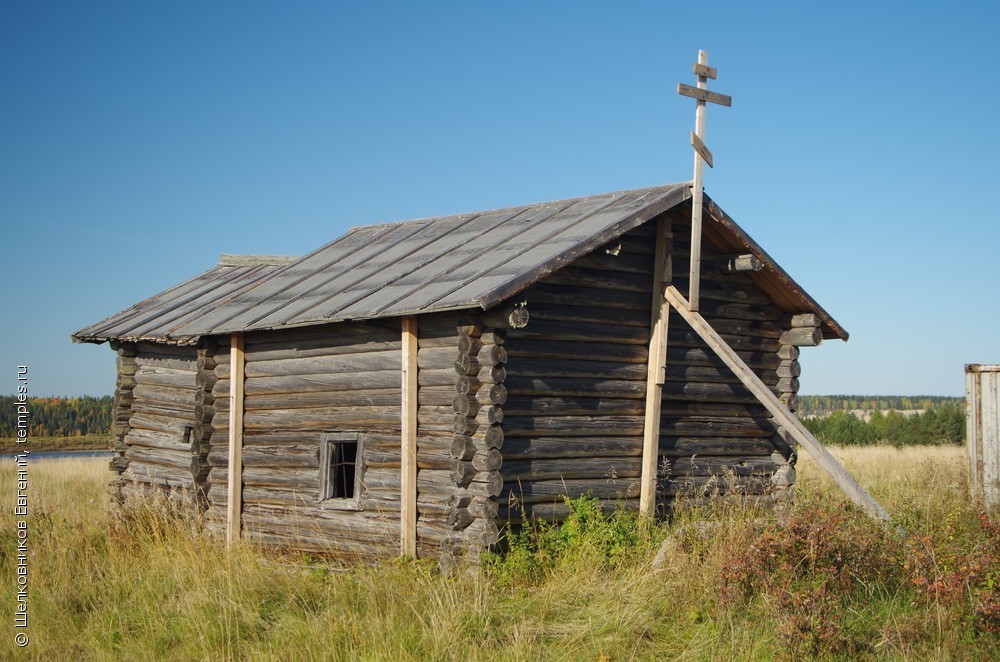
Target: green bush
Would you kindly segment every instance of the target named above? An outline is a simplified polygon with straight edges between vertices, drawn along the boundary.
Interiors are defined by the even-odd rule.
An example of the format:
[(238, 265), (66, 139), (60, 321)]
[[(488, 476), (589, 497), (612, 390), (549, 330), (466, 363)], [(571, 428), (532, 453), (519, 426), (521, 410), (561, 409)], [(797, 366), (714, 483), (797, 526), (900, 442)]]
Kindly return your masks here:
[(488, 553), (483, 562), (488, 574), (505, 586), (520, 581), (538, 581), (559, 568), (585, 563), (617, 569), (642, 550), (647, 550), (653, 543), (653, 537), (634, 511), (620, 509), (607, 514), (596, 499), (584, 496), (576, 499), (564, 499), (571, 511), (563, 522), (556, 524), (543, 520), (535, 520), (515, 530), (510, 527), (506, 530), (504, 551), (500, 553)]

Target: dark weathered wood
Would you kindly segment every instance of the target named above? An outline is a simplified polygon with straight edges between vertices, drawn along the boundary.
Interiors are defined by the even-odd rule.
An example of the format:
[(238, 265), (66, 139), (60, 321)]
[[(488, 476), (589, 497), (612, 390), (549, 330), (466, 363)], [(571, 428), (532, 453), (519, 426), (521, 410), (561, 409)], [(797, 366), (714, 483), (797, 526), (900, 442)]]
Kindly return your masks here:
[(575, 498), (586, 496), (596, 499), (606, 500), (638, 498), (640, 490), (640, 480), (628, 478), (622, 479), (585, 478), (577, 479), (541, 480), (522, 482), (510, 482), (505, 484), (505, 488), (498, 501), (509, 503), (514, 507), (518, 504), (553, 503), (564, 503), (564, 497)]
[[(508, 399), (503, 409), (503, 416), (526, 416), (547, 415), (552, 416), (575, 415), (588, 415), (597, 416), (610, 415), (629, 416), (642, 415), (644, 411), (644, 402), (640, 399), (569, 396), (516, 396)], [(750, 402), (744, 403), (726, 403), (664, 400), (661, 408), (664, 414), (683, 415), (766, 416), (768, 411), (762, 405)]]
[[(400, 383), (399, 370), (368, 371), (360, 373), (345, 373), (260, 377), (248, 379), (246, 383), (246, 395), (285, 393), (297, 393), (310, 390), (343, 391), (379, 389), (398, 387)], [(216, 397), (220, 396), (219, 390), (220, 382), (212, 392)]]
[(588, 360), (614, 363), (623, 362), (641, 364), (646, 363), (648, 350), (644, 345), (628, 344), (619, 344), (612, 342), (553, 342), (546, 340), (517, 339), (517, 341), (506, 345), (510, 363), (524, 358), (541, 359), (577, 359), (584, 355)]
[(822, 334), (820, 329), (815, 327), (796, 327), (788, 330), (781, 335), (780, 340), (781, 345), (808, 346), (818, 346), (822, 340)]
[[(400, 393), (398, 384), (393, 388), (349, 391), (308, 391), (292, 393), (261, 394), (247, 395), (245, 401), (248, 410), (282, 409), (286, 410), (319, 407), (398, 407), (400, 400)], [(454, 387), (449, 385), (448, 394), (454, 394)], [(454, 381), (454, 373), (449, 376)]]
[(249, 380), (256, 377), (347, 373), (355, 373), (361, 371), (398, 370), (401, 355), (396, 351), (372, 351), (372, 352), (301, 358), (293, 358), (277, 360), (264, 360), (248, 361), (246, 375)]
[(785, 378), (798, 377), (801, 373), (801, 366), (797, 360), (783, 360), (775, 372), (781, 378)]
[(401, 409), (398, 404), (393, 407), (386, 406), (376, 407), (324, 407), (289, 409), (265, 409), (259, 410), (247, 408), (244, 418), (245, 429), (286, 429), (290, 430), (311, 429), (362, 428), (384, 426), (399, 426)]
[(506, 438), (506, 434), (502, 426), (498, 425), (493, 425), (488, 427), (477, 429), (477, 431), (470, 435), (455, 434), (456, 438), (461, 438), (472, 445), (476, 448), (484, 449), (501, 448)]
[[(176, 387), (194, 389), (195, 385), (195, 373), (193, 366), (189, 369), (181, 369), (162, 367), (144, 366), (140, 365), (137, 369), (132, 383), (136, 385), (141, 384), (165, 387)], [(127, 383), (124, 377), (122, 383)]]
[(625, 312), (621, 310), (593, 307), (574, 306), (555, 304), (539, 304), (535, 303), (530, 305), (532, 313), (532, 324), (541, 321), (568, 322), (580, 322), (592, 324), (603, 324), (619, 326), (629, 326), (647, 328), (647, 324), (641, 323), (644, 316), (639, 314), (632, 310)]
[(821, 319), (817, 314), (813, 313), (794, 314), (791, 318), (791, 327), (795, 328), (812, 327), (819, 327), (821, 324)]
[(793, 377), (789, 378), (785, 378), (779, 379), (776, 385), (777, 390), (782, 393), (797, 393), (800, 387), (799, 380), (796, 378)]
[(892, 521), (888, 514), (841, 466), (775, 395), (771, 393), (726, 345), (723, 339), (718, 336), (701, 316), (691, 311), (683, 297), (674, 287), (668, 286), (665, 293), (672, 305), (685, 319), (698, 332), (741, 378), (746, 386), (765, 405), (775, 418), (775, 424), (785, 427), (831, 476), (853, 501), (864, 508), (872, 516), (885, 521)]
[(797, 346), (785, 344), (780, 346), (777, 355), (782, 361), (787, 360), (795, 360), (799, 358), (800, 352)]

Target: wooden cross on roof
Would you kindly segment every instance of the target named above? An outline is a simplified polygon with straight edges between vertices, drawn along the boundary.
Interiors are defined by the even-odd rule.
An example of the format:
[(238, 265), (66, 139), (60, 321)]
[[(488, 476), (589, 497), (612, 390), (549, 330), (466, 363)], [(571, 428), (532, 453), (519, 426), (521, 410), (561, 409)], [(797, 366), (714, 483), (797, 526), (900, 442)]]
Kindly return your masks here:
[(717, 79), (717, 69), (708, 66), (708, 53), (700, 49), (697, 62), (693, 66), (693, 72), (697, 77), (697, 87), (678, 83), (677, 93), (697, 100), (695, 131), (690, 134), (691, 143), (695, 151), (693, 184), (690, 279), (688, 302), (690, 310), (697, 311), (699, 307), (701, 245), (701, 229), (703, 193), (703, 162), (713, 168), (713, 157), (704, 140), (706, 109), (706, 101), (730, 108), (732, 101), (732, 97), (712, 92), (707, 90), (707, 79)]

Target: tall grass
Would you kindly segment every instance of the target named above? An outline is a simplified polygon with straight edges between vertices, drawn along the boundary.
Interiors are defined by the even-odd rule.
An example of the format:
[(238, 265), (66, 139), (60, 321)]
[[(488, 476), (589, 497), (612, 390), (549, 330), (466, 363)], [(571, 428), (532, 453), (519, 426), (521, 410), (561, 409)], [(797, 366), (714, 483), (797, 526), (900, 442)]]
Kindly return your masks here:
[[(1000, 535), (996, 523), (967, 501), (965, 460), (961, 448), (837, 449), (836, 453), (909, 532), (906, 538), (873, 523), (847, 504), (808, 459), (800, 462), (796, 501), (784, 516), (735, 501), (682, 508), (672, 522), (648, 529), (629, 515), (604, 515), (585, 499), (575, 503), (569, 527), (532, 527), (476, 571), (444, 576), (429, 563), (395, 561), (369, 566), (340, 567), (303, 557), (283, 557), (245, 545), (228, 554), (220, 543), (195, 534), (193, 524), (161, 503), (137, 504), (118, 518), (108, 509), (106, 460), (51, 461), (30, 466), (30, 644), (26, 650), (14, 646), (12, 626), (0, 646), (0, 658), (293, 659), (549, 659), (717, 658), (764, 659), (787, 657), (988, 658), (997, 647), (1000, 624)], [(0, 522), (0, 584), (14, 586), (14, 525), (7, 499), (14, 491), (11, 465), (2, 465), (0, 484), (5, 506)], [(672, 540), (666, 564), (656, 572), (650, 566), (662, 538)]]

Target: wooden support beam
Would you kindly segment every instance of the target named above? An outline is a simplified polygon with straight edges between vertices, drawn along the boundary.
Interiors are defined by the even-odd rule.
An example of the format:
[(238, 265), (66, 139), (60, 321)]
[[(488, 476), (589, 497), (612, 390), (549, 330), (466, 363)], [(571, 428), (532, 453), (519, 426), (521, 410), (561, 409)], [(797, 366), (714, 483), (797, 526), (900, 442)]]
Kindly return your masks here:
[(669, 316), (669, 305), (663, 295), (667, 258), (670, 252), (668, 235), (670, 231), (669, 222), (661, 218), (657, 222), (652, 291), (651, 326), (648, 359), (640, 492), (639, 514), (646, 519), (655, 516), (659, 441), (662, 395), (662, 386), (665, 381), (665, 369), (667, 342), (667, 327)]
[(777, 424), (785, 428), (816, 461), (819, 466), (830, 475), (851, 500), (875, 518), (891, 522), (891, 517), (854, 479), (779, 399), (723, 340), (699, 313), (691, 311), (682, 294), (672, 284), (665, 287), (665, 298), (671, 305), (726, 364), (741, 381), (768, 410)]
[(227, 516), (226, 538), (227, 547), (231, 547), (241, 534), (243, 471), (242, 452), (245, 397), (244, 392), (245, 360), (243, 333), (232, 333), (230, 354), (229, 425)]
[(402, 361), (401, 468), (401, 535), (400, 554), (416, 558), (417, 478), (417, 463), (416, 458), (417, 440), (418, 378), (417, 371), (418, 331), (416, 316), (411, 315), (402, 317)]

